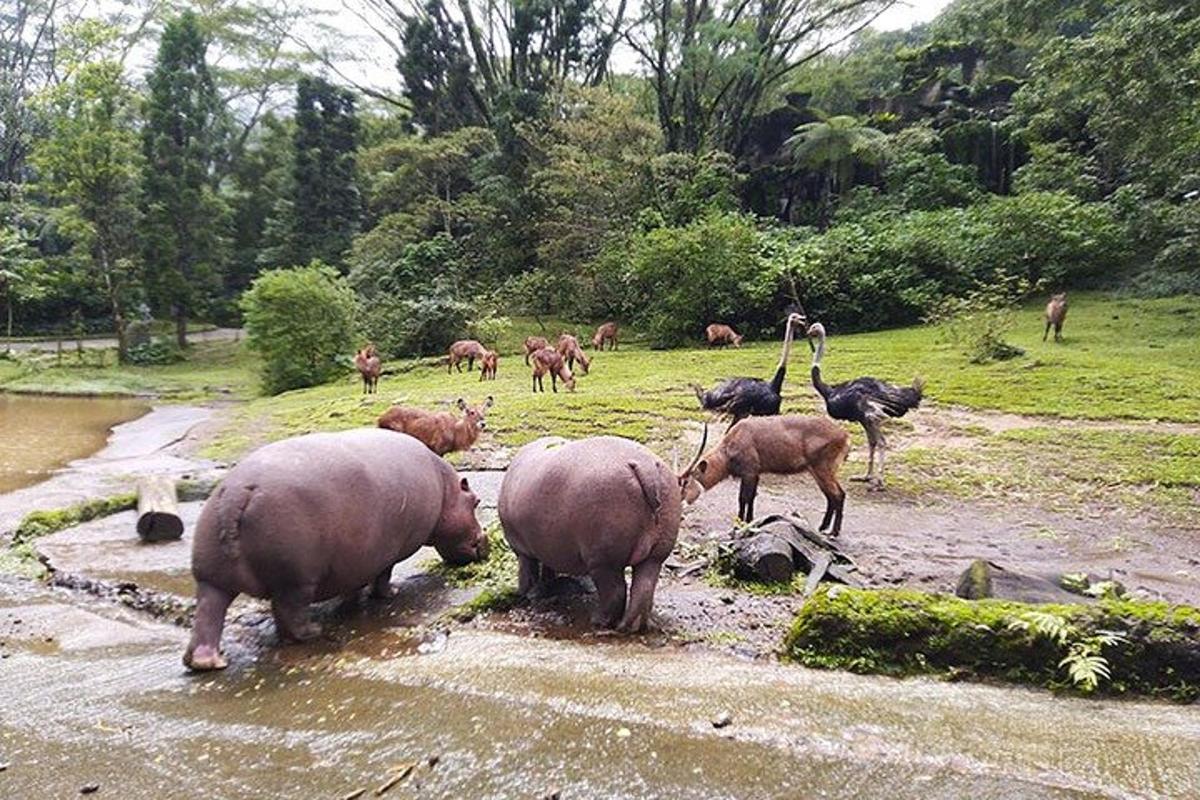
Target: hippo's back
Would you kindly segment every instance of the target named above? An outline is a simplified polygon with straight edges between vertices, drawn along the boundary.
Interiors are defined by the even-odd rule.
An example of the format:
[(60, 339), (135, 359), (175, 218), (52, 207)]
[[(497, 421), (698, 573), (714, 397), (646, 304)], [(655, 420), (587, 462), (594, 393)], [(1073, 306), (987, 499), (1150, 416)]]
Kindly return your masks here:
[(443, 494), (441, 470), (452, 469), (413, 437), (381, 429), (359, 429), (345, 432), (311, 434), (274, 443), (257, 450), (233, 468), (204, 507), (197, 525), (193, 548), (193, 574), (198, 580), (258, 596), (272, 596), (299, 583), (316, 584), (318, 598), (336, 595), (367, 583), (381, 568), (411, 554), (426, 540), (438, 520)]

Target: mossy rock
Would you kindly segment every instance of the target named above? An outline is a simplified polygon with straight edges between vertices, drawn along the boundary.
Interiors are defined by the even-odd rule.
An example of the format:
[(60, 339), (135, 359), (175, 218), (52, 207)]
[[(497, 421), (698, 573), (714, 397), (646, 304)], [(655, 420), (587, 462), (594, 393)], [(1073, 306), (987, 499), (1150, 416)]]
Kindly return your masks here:
[(25, 516), (14, 531), (12, 540), (14, 545), (19, 545), (88, 521), (137, 507), (137, 495), (131, 493), (86, 501), (64, 508), (31, 512)]
[(1120, 634), (1125, 640), (1102, 650), (1112, 677), (1100, 685), (1099, 691), (1112, 694), (1149, 694), (1188, 702), (1200, 697), (1200, 609), (1154, 602), (1107, 600), (1094, 605), (1030, 604), (998, 600), (971, 601), (908, 590), (863, 590), (829, 586), (818, 591), (804, 606), (784, 640), (785, 657), (806, 666), (895, 675), (932, 674), (996, 679), (1055, 688), (1072, 687), (1061, 662), (1069, 646), (1020, 623), (1032, 614), (1056, 615), (1085, 638), (1106, 630)]

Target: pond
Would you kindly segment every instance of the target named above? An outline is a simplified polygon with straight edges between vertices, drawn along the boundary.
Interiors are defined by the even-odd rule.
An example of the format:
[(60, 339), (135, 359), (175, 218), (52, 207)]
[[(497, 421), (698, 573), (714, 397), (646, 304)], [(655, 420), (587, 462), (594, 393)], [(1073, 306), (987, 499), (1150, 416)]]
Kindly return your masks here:
[(103, 448), (113, 426), (139, 418), (150, 409), (145, 402), (132, 398), (67, 397), (0, 393), (0, 494), (40, 482), (72, 461), (89, 456)]

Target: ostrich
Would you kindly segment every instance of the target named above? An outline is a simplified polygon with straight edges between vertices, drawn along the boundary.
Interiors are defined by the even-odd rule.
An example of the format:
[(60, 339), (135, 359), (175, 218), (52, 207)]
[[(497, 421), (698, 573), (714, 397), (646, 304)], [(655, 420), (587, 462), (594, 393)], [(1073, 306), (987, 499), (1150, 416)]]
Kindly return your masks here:
[[(812, 361), (812, 383), (825, 402), (827, 413), (834, 419), (861, 423), (866, 433), (869, 445), (869, 461), (867, 475), (850, 479), (869, 482), (871, 490), (882, 490), (886, 445), (881, 426), (886, 417), (900, 417), (920, 404), (924, 382), (921, 378), (915, 378), (912, 387), (897, 387), (872, 377), (863, 377), (832, 386), (828, 385), (821, 380), (820, 363), (825, 350), (826, 333), (822, 324), (816, 322), (807, 329), (807, 336), (818, 340)], [(879, 476), (874, 475), (876, 449), (879, 453)]]
[(795, 325), (804, 325), (805, 319), (801, 314), (792, 313), (788, 316), (781, 358), (775, 374), (770, 383), (759, 379), (746, 377), (730, 379), (719, 384), (707, 393), (700, 386), (692, 385), (703, 409), (715, 411), (731, 416), (730, 430), (739, 421), (748, 416), (772, 416), (780, 414), (781, 392), (786, 372), (787, 363), (793, 339)]

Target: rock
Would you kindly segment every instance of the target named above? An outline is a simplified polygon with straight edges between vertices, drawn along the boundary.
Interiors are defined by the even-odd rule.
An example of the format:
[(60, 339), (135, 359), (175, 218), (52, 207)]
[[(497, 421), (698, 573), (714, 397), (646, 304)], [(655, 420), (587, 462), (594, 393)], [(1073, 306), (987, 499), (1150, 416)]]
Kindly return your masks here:
[(732, 716), (727, 712), (722, 712), (712, 719), (711, 723), (713, 727), (719, 729), (729, 726), (732, 722)]
[(80, 788), (79, 793), (85, 795), (96, 793), (100, 788), (99, 784), (86, 784)]
[(1029, 603), (1061, 603), (1076, 604), (1082, 602), (1091, 602), (1092, 598), (1070, 592), (1060, 586), (1057, 578), (1028, 575), (1009, 570), (982, 559), (974, 560), (960, 577), (955, 593), (959, 598), (974, 600), (989, 598), (1012, 600)]

